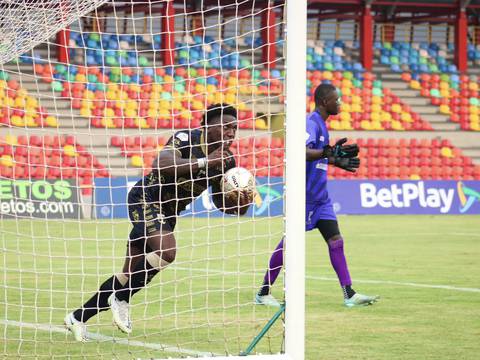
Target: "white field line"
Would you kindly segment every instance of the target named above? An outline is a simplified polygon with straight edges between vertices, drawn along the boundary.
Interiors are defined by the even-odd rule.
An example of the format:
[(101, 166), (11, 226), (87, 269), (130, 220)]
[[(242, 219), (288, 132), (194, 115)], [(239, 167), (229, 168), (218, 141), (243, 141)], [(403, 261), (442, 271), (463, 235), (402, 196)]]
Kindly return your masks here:
[[(161, 344), (149, 343), (133, 340), (114, 338), (114, 337), (88, 332), (88, 339), (97, 340), (103, 342), (112, 342), (123, 345), (146, 348), (173, 353), (179, 353), (197, 357), (216, 356), (220, 355), (210, 352), (204, 352), (187, 349), (176, 346)], [(65, 328), (53, 325), (45, 324), (39, 324), (6, 320), (0, 320), (0, 324), (8, 326), (14, 326), (18, 327), (44, 331), (54, 333), (60, 333), (65, 334), (69, 332)]]
[[(439, 289), (463, 292), (469, 292), (480, 293), (480, 288), (473, 288), (459, 287), (447, 285), (423, 284), (419, 283), (409, 282), (404, 282), (385, 280), (368, 280), (354, 279), (354, 283), (365, 283), (369, 284), (390, 285), (422, 288)], [(194, 268), (175, 267), (171, 267), (179, 270), (219, 274), (223, 274), (227, 275), (231, 274), (234, 275), (239, 273), (233, 272), (228, 272), (219, 270)], [(320, 276), (306, 275), (306, 279), (312, 280), (325, 281), (338, 281), (338, 279), (333, 277), (326, 277)], [(252, 273), (242, 273), (239, 275), (252, 275)], [(261, 275), (260, 273), (257, 274)]]

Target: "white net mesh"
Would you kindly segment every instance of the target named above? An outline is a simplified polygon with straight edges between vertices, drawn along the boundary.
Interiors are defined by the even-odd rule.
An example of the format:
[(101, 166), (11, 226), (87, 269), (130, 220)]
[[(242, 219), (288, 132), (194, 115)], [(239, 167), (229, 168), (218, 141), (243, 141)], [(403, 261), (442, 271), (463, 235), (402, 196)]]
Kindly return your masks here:
[(66, 0), (49, 0), (45, 1), (27, 0), (4, 0), (0, 5), (0, 63), (4, 63), (31, 49), (38, 44), (44, 41), (69, 25), (80, 17), (90, 12), (108, 0), (80, 0), (76, 1)]
[[(112, 1), (98, 8), (104, 1), (2, 3), (2, 62), (17, 58), (0, 66), (0, 158), (1, 269), (0, 306), (3, 355), (9, 358), (153, 358), (239, 355), (277, 310), (253, 305), (271, 254), (283, 235), (284, 79), (283, 39), (284, 35), (283, 4), (244, 0), (228, 3), (146, 1)], [(176, 260), (131, 299), (132, 333), (127, 337), (112, 325), (112, 311), (103, 311), (86, 322), (90, 342), (78, 343), (62, 326), (65, 315), (83, 305), (111, 275), (121, 273), (131, 226), (128, 216), (126, 195), (136, 181), (152, 171), (153, 162), (170, 137), (179, 130), (196, 131), (207, 106), (217, 103), (231, 103), (238, 111), (238, 126), (232, 148), (237, 164), (250, 170), (256, 177), (258, 195), (246, 216), (226, 215), (216, 209), (208, 193), (203, 193), (178, 216), (174, 234), (176, 241)], [(284, 329), (280, 319), (258, 344), (253, 353), (278, 353), (283, 351)], [(59, 44), (53, 35), (62, 28), (67, 58), (59, 62)], [(283, 299), (282, 273), (272, 291), (279, 300)], [(199, 194), (191, 188), (191, 200)]]

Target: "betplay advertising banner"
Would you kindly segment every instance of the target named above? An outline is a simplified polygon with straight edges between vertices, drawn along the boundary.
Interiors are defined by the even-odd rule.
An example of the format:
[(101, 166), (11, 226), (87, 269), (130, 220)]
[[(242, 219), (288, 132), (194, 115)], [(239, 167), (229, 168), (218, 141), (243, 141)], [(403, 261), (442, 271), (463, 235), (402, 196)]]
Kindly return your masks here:
[(329, 192), (334, 204), (334, 208), (337, 214), (480, 214), (480, 181), (474, 181), (411, 181), (391, 180), (387, 181), (379, 180), (338, 180), (329, 182)]

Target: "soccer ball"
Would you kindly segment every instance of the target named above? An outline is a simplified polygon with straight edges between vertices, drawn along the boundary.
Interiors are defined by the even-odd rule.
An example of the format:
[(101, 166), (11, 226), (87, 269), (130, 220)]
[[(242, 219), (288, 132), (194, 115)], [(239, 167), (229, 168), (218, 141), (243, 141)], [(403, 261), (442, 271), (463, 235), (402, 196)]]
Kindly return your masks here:
[(255, 190), (255, 179), (251, 172), (246, 169), (242, 167), (236, 167), (227, 171), (224, 175), (222, 181), (222, 189), (224, 193), (238, 192), (242, 190), (248, 190), (252, 192)]

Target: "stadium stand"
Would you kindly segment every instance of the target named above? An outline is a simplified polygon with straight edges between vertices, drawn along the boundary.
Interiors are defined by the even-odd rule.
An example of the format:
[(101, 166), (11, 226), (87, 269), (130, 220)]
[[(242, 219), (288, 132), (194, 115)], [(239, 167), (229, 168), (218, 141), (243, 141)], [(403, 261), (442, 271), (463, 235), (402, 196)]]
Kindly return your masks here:
[[(259, 131), (269, 129), (267, 119), (276, 114), (275, 103), (264, 106), (251, 100), (269, 96), (280, 104), (283, 100), (284, 73), (282, 69), (261, 69), (250, 65), (248, 49), (262, 44), (261, 38), (243, 37), (235, 43), (227, 38), (222, 42), (207, 36), (207, 46), (199, 46), (204, 40), (196, 36), (183, 36), (176, 44), (175, 52), (178, 65), (171, 68), (156, 67), (156, 54), (161, 48), (160, 35), (115, 35), (72, 31), (70, 41), (72, 64), (48, 64), (43, 61), (45, 50), (40, 47), (31, 55), (21, 57), (23, 63), (5, 67), (4, 77), (11, 75), (28, 88), (33, 87), (21, 71), (42, 77), (43, 84), (37, 89), (40, 114), (48, 114), (51, 107), (59, 116), (55, 120), (61, 132), (74, 128), (83, 144), (89, 143), (101, 163), (109, 163), (113, 174), (120, 173), (139, 174), (139, 168), (151, 166), (154, 155), (168, 137), (168, 130), (198, 126), (205, 104), (222, 101), (240, 104), (240, 140), (236, 146), (243, 166), (265, 173), (267, 164), (283, 160), (282, 144), (276, 144), (268, 161), (258, 144), (249, 149), (245, 142), (253, 130)], [(365, 146), (366, 165), (357, 176), (390, 178), (397, 176), (403, 179), (419, 176), (425, 178), (449, 176), (450, 170), (437, 172), (434, 167), (452, 163), (457, 172), (460, 167), (468, 178), (476, 174), (474, 165), (480, 158), (476, 145), (471, 142), (460, 143), (458, 130), (479, 130), (478, 78), (471, 75), (459, 75), (450, 55), (451, 45), (431, 42), (375, 41), (374, 46), (375, 57), (373, 71), (365, 71), (359, 60), (359, 44), (356, 40), (317, 40), (308, 41), (307, 60), (308, 77), (306, 93), (309, 98), (308, 111), (313, 107), (312, 92), (320, 82), (330, 82), (338, 88), (342, 98), (342, 113), (328, 121), (330, 130), (358, 139)], [(453, 156), (437, 156), (432, 170), (406, 172), (396, 154), (413, 138), (418, 138), (419, 143), (435, 147), (437, 137), (451, 142), (449, 149)], [(385, 170), (368, 157), (369, 152), (384, 151), (383, 143), (399, 145), (386, 147), (393, 150), (393, 167)], [(85, 138), (81, 131), (85, 128), (108, 132), (105, 140)], [(332, 169), (331, 175), (336, 178), (352, 177)], [(469, 56), (473, 62), (477, 50), (470, 45)], [(352, 136), (351, 130), (365, 131), (365, 135)], [(270, 170), (277, 175), (282, 175), (281, 167)], [(407, 138), (401, 136), (403, 132), (410, 132)], [(283, 51), (279, 42), (277, 51)], [(367, 139), (378, 141), (371, 144)]]
[(0, 70), (0, 126), (27, 127), (54, 127), (58, 126), (56, 117), (48, 114), (44, 108), (40, 106), (38, 101), (35, 97), (30, 95), (26, 89), (22, 88), (18, 81), (11, 79), (8, 73)]

